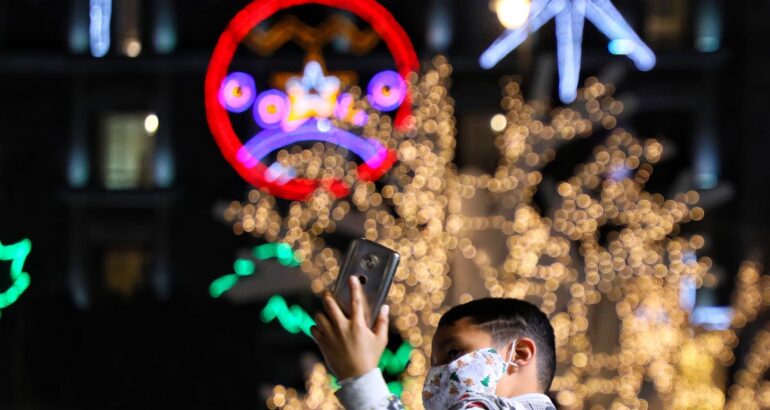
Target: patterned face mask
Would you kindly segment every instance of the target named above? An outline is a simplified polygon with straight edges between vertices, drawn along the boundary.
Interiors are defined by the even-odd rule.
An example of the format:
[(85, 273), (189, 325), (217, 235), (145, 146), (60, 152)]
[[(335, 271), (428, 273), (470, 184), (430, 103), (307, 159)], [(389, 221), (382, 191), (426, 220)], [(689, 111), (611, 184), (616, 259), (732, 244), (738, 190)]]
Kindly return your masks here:
[[(515, 365), (510, 358), (507, 362), (494, 348), (483, 348), (467, 354), (445, 365), (432, 367), (429, 371), (423, 389), (423, 406), (429, 410), (444, 410), (449, 408), (460, 400), (463, 395), (470, 392), (494, 395), (498, 383), (506, 372), (509, 365)], [(511, 349), (512, 356), (515, 349)]]

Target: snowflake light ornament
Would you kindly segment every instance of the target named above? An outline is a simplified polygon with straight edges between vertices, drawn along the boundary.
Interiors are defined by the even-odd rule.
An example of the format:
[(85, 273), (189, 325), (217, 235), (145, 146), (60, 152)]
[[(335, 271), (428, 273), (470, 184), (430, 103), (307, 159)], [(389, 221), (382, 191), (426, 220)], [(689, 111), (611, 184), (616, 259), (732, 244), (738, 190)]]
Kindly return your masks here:
[(653, 68), (656, 62), (655, 55), (627, 23), (614, 5), (608, 0), (533, 0), (527, 24), (519, 28), (505, 31), (481, 56), (479, 62), (483, 68), (491, 68), (522, 43), (529, 34), (537, 30), (552, 18), (556, 21), (557, 53), (560, 80), (559, 93), (561, 99), (565, 104), (574, 101), (576, 97), (581, 61), (581, 48), (584, 20), (588, 19), (604, 34), (613, 41), (614, 53), (627, 55), (641, 71), (647, 71)]

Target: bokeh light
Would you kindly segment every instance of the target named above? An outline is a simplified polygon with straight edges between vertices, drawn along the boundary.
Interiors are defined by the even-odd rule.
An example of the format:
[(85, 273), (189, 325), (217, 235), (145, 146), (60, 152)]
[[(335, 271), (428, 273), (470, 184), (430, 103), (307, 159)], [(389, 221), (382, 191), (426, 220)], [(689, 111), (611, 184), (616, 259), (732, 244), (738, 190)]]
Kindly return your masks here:
[[(402, 401), (410, 408), (421, 409), (422, 379), (429, 368), (430, 338), (447, 303), (454, 275), (470, 274), (450, 271), (463, 259), (478, 273), (489, 296), (525, 298), (537, 304), (550, 318), (556, 333), (558, 372), (551, 389), (562, 409), (647, 408), (650, 393), (666, 408), (721, 408), (744, 396), (755, 401), (756, 382), (766, 364), (757, 355), (756, 371), (730, 390), (750, 392), (730, 395), (720, 385), (726, 367), (733, 364), (738, 329), (764, 309), (768, 299), (759, 289), (759, 266), (749, 263), (742, 265), (733, 321), (727, 329), (709, 329), (693, 323), (680, 298), (684, 288), (714, 286), (711, 258), (697, 255), (706, 243), (701, 235), (683, 235), (681, 226), (704, 218), (697, 191), (684, 192), (668, 198), (644, 189), (663, 153), (663, 143), (654, 139), (641, 140), (615, 125), (624, 105), (613, 98), (614, 87), (589, 77), (573, 106), (550, 108), (523, 100), (519, 83), (510, 78), (504, 85), (501, 105), (505, 121), (494, 142), (501, 158), (494, 173), (477, 175), (459, 173), (452, 163), (456, 133), (453, 104), (446, 88), (453, 70), (444, 57), (436, 57), (430, 69), (407, 80), (414, 107), (413, 131), (404, 133), (394, 129), (388, 117), (372, 114), (364, 130), (397, 151), (399, 160), (381, 188), (369, 182), (354, 182), (350, 198), (335, 198), (319, 190), (304, 202), (291, 202), (286, 212), (280, 211), (273, 196), (254, 190), (246, 203), (233, 202), (226, 212), (236, 234), (246, 234), (291, 245), (316, 293), (332, 285), (340, 270), (340, 253), (323, 239), (353, 214), (364, 215), (364, 236), (396, 250), (403, 256), (389, 296), (393, 325), (413, 349), (402, 379)], [(556, 158), (557, 148), (573, 140), (588, 137), (598, 130), (609, 130), (609, 137), (594, 149), (589, 159), (575, 169), (574, 175), (554, 185), (558, 200), (552, 209), (542, 210), (534, 205), (534, 194), (543, 187), (542, 169)], [(316, 366), (308, 378), (308, 394), (277, 386), (267, 404), (288, 409), (335, 408), (333, 389), (323, 366)], [(497, 256), (476, 239), (479, 232), (485, 237), (499, 236), (507, 252)], [(488, 213), (472, 214), (469, 209), (474, 200), (494, 205)], [(609, 342), (601, 338), (608, 327), (617, 329), (617, 341)], [(326, 150), (318, 150), (310, 157), (323, 161)], [(465, 293), (460, 299), (466, 301), (474, 296)]]

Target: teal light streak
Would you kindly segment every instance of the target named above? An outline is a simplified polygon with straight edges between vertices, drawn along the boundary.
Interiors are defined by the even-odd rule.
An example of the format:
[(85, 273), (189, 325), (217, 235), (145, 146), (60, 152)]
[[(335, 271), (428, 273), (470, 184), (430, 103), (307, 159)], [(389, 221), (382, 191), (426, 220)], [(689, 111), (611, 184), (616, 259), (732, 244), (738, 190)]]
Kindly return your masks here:
[[(285, 329), (291, 333), (296, 334), (301, 331), (311, 338), (310, 329), (315, 323), (311, 316), (298, 305), (292, 305), (290, 308), (283, 297), (279, 295), (274, 295), (268, 301), (266, 305), (261, 312), (261, 318), (263, 322), (267, 323), (277, 320)], [(408, 364), (413, 347), (405, 340), (395, 352), (386, 348), (379, 361), (378, 366), (382, 371), (391, 375), (398, 375), (402, 373)], [(388, 383), (389, 391), (400, 398), (403, 389), (402, 381), (392, 381)], [(330, 383), (333, 389), (340, 388), (335, 377), (330, 375)]]
[(31, 250), (31, 241), (28, 239), (24, 239), (14, 244), (8, 245), (0, 245), (0, 260), (5, 261), (11, 261), (10, 270), (11, 285), (4, 291), (0, 293), (0, 310), (14, 304), (30, 285), (31, 279), (28, 273), (23, 271), (25, 261)]
[(238, 275), (233, 274), (229, 274), (216, 279), (211, 284), (209, 288), (210, 295), (214, 298), (218, 298), (225, 292), (233, 287), (237, 283), (238, 279)]
[(315, 323), (311, 316), (298, 305), (288, 306), (283, 298), (279, 295), (274, 295), (268, 301), (266, 305), (263, 309), (260, 316), (263, 322), (268, 323), (277, 319), (283, 328), (291, 333), (296, 334), (301, 331), (308, 336), (311, 336), (310, 329)]
[(394, 375), (400, 374), (406, 367), (409, 361), (412, 350), (412, 346), (408, 343), (404, 341), (394, 353), (386, 348), (378, 364), (379, 368), (388, 373)]
[[(218, 278), (212, 282), (209, 288), (210, 295), (214, 298), (218, 298), (237, 284), (240, 276), (248, 276), (253, 275), (256, 271), (256, 266), (254, 261), (250, 259), (239, 258), (233, 263), (233, 268), (235, 275), (229, 274)], [(298, 267), (301, 263), (296, 257), (290, 245), (285, 243), (267, 243), (253, 248), (252, 252), (252, 256), (258, 260), (276, 259), (282, 265), (288, 267)]]
[(255, 247), (252, 252), (254, 257), (260, 260), (264, 260), (274, 258), (278, 260), (283, 265), (289, 267), (295, 267), (300, 265), (300, 261), (295, 256), (291, 246), (285, 243), (269, 243)]
[(329, 383), (332, 390), (334, 391), (338, 390), (341, 386), (339, 384), (338, 380), (334, 375), (330, 374), (329, 375)]
[(233, 268), (236, 274), (241, 276), (245, 276), (252, 275), (255, 271), (255, 265), (253, 261), (246, 259), (238, 258), (234, 263)]
[(402, 394), (403, 390), (403, 383), (400, 381), (392, 381), (387, 383), (387, 386), (390, 392), (396, 396), (400, 398)]

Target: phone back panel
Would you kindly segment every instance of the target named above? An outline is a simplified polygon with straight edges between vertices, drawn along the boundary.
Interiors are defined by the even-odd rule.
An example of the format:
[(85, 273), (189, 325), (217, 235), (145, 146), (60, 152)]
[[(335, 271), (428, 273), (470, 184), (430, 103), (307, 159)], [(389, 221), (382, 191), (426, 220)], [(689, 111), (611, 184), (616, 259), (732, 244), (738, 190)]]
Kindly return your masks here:
[(384, 303), (400, 260), (400, 254), (386, 247), (371, 241), (363, 239), (354, 239), (348, 249), (335, 286), (334, 298), (348, 317), (350, 317), (350, 306), (351, 302), (348, 278), (353, 275), (360, 277), (369, 308), (366, 313), (370, 327), (374, 322), (377, 314)]

